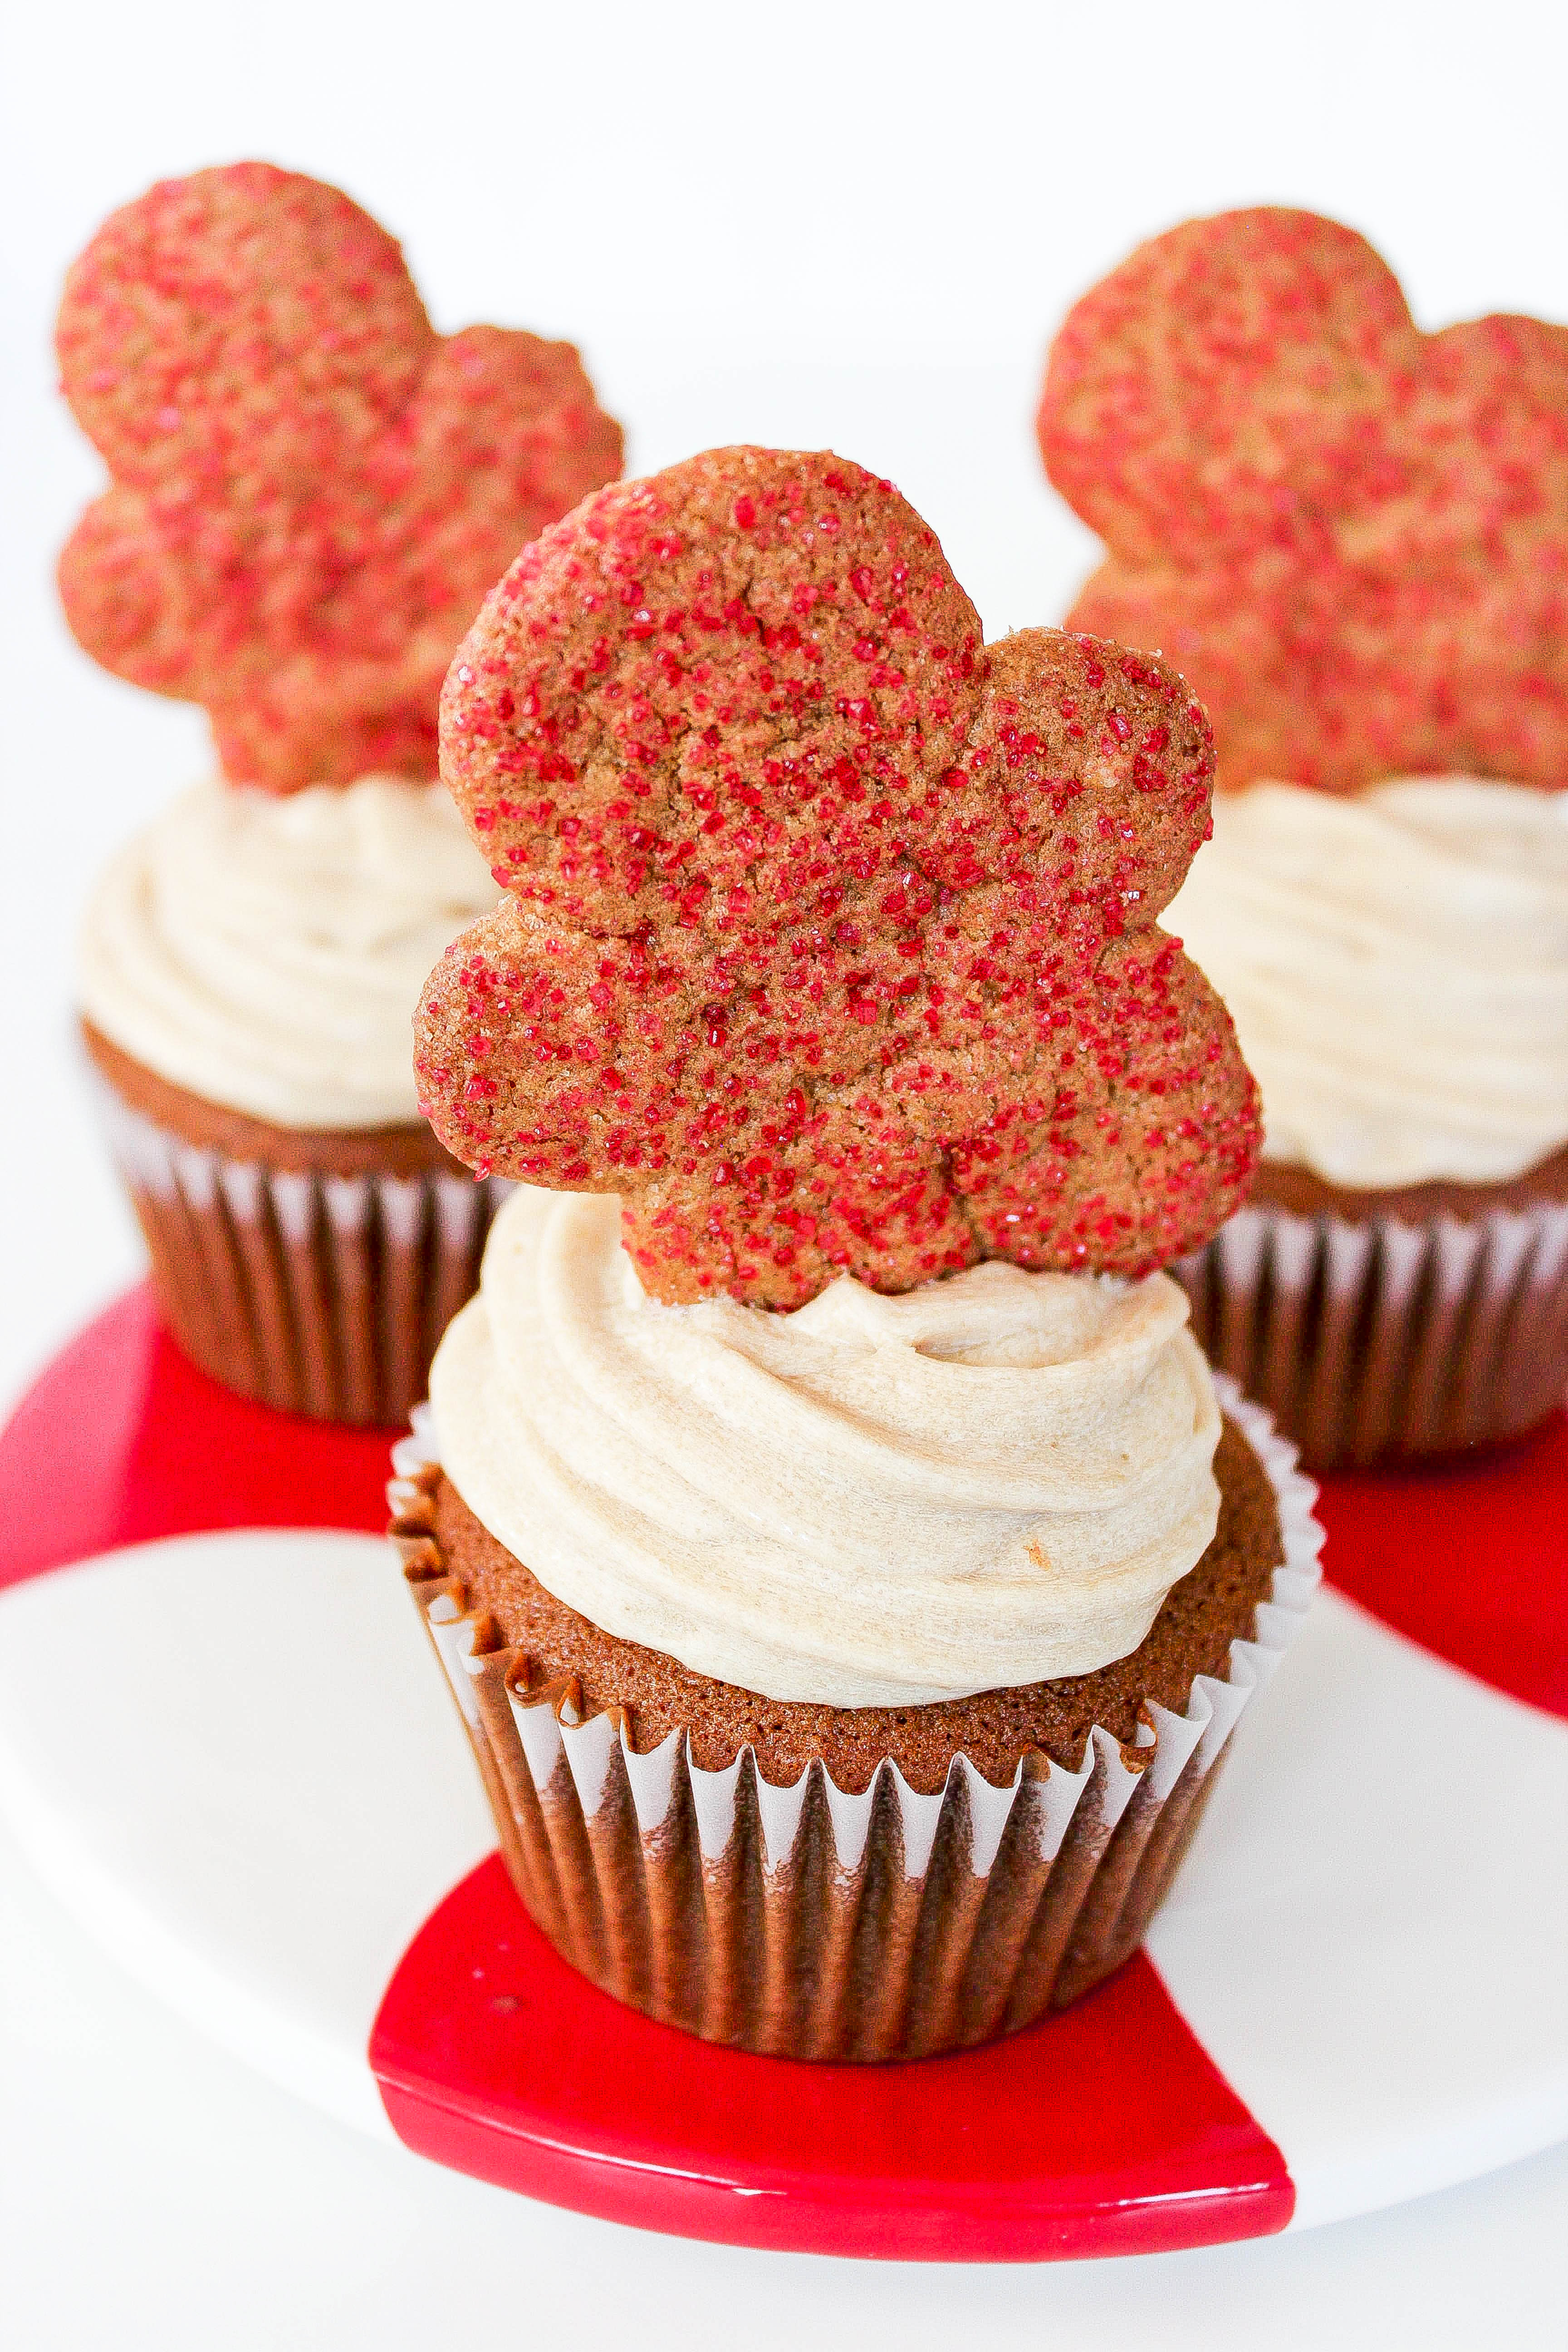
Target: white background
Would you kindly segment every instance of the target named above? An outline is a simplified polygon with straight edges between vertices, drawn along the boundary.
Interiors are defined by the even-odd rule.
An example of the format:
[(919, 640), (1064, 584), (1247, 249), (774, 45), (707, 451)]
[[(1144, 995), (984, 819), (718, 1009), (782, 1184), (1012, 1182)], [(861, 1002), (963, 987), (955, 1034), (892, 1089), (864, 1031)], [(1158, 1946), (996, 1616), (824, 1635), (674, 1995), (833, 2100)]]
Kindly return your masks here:
[(1045, 345), (1071, 299), (1140, 239), (1193, 213), (1274, 199), (1325, 209), (1370, 233), (1399, 271), (1424, 325), (1510, 307), (1568, 319), (1568, 11), (1554, 4), (1258, 0), (1011, 5), (800, 0), (763, 8), (738, 0), (16, 0), (0, 84), (0, 243), (5, 274), (0, 723), (5, 727), (0, 998), (5, 1014), (0, 1398), (137, 1263), (133, 1238), (96, 1151), (68, 1047), (69, 945), (85, 883), (117, 841), (205, 765), (201, 716), (112, 681), (75, 651), (55, 612), (51, 562), (101, 470), (54, 391), (48, 333), (63, 270), (105, 214), (158, 177), (253, 153), (341, 182), (400, 236), (439, 327), (490, 319), (576, 339), (641, 470), (731, 438), (837, 447), (893, 475), (937, 528), (992, 632), (1060, 616), (1094, 545), (1041, 478), (1030, 423)]
[[(139, 1262), (133, 1235), (97, 1153), (69, 1044), (69, 943), (85, 884), (117, 842), (205, 764), (203, 720), (98, 674), (67, 638), (49, 586), (53, 554), (101, 475), (54, 392), (48, 331), (62, 270), (104, 214), (158, 177), (254, 153), (341, 182), (401, 236), (438, 327), (492, 318), (577, 340), (640, 471), (725, 439), (836, 446), (894, 476), (938, 530), (991, 631), (1059, 616), (1094, 549), (1041, 479), (1029, 425), (1045, 343), (1071, 299), (1142, 237), (1191, 214), (1267, 199), (1310, 204), (1367, 231), (1398, 269), (1423, 325), (1510, 307), (1568, 320), (1568, 9), (1517, 5), (1169, 5), (900, 7), (803, 0), (783, 7), (479, 0), (465, 7), (281, 0), (245, 8), (218, 0), (49, 0), (13, 10), (0, 74), (0, 238), (5, 280), (0, 720), (5, 748), (0, 863), (5, 1149), (0, 1155), (0, 1402)], [(135, 2248), (142, 2276), (116, 2342), (350, 2345), (439, 2341), (396, 2315), (437, 2237), (465, 2273), (486, 2235), (513, 2266), (551, 2243), (563, 2270), (633, 2246), (624, 2275), (719, 2319), (728, 2295), (784, 2283), (778, 2264), (668, 2249), (561, 2221), (543, 2234), (503, 2203), (339, 2141), (185, 2046), (128, 1991), (112, 2020), (87, 1956), (66, 1947), (37, 2020), (57, 2069), (0, 2076), (1, 2292), (29, 2295), (23, 2349), (110, 2341), (105, 2270)], [(1548, 2163), (1413, 2218), (1164, 2270), (1200, 2297), (1234, 2277), (1234, 2322), (1261, 2333), (1336, 2262), (1318, 2340), (1359, 2341), (1357, 2312), (1390, 2343), (1475, 2341), (1552, 2311), (1543, 2217), (1563, 2221), (1567, 2173)], [(1171, 2289), (1133, 2289), (1137, 2266), (1006, 2291), (1005, 2307), (1039, 2344), (1086, 2341), (1092, 2318), (1147, 2334)], [(961, 2328), (965, 2290), (949, 2279), (902, 2301), (868, 2272), (790, 2269), (803, 2327), (865, 2331), (877, 2306)], [(80, 2066), (111, 2028), (138, 2045), (89, 2092)], [(293, 2237), (314, 2304), (284, 2333)], [(53, 1927), (17, 1895), (31, 1949), (54, 1955)], [(257, 2296), (256, 2319), (211, 2317), (215, 2294)], [(19, 2189), (30, 2165), (16, 2133), (37, 2135), (39, 2200)], [(184, 2149), (210, 2134), (218, 2158), (198, 2175)], [(531, 2299), (525, 2265), (509, 2304), (521, 2327)], [(223, 2183), (254, 2185), (255, 2228)], [(449, 2310), (479, 2319), (471, 2282)], [(69, 2214), (76, 2252), (46, 2227)]]

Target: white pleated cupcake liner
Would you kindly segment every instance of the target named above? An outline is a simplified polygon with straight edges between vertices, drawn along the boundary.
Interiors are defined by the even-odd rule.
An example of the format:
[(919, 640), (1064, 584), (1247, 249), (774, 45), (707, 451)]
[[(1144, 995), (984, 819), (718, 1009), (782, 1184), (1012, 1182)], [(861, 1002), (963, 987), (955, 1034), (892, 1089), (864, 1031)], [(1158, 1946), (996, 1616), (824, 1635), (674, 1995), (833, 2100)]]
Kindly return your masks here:
[(149, 1119), (100, 1079), (95, 1086), (110, 1150), (146, 1237), (160, 1307), (179, 1345), (206, 1371), (232, 1390), (288, 1412), (337, 1423), (394, 1426), (405, 1420), (426, 1389), (430, 1360), (449, 1319), (473, 1293), (488, 1229), (510, 1185), (438, 1170), (405, 1176), (282, 1169), (195, 1145)]
[(433, 1534), (438, 1461), (427, 1408), (394, 1452), (391, 1533), (477, 1755), (509, 1869), (527, 1908), (560, 1952), (606, 1991), (659, 2019), (750, 2051), (819, 2059), (882, 2060), (931, 2054), (1008, 2033), (1089, 1990), (1135, 1949), (1184, 1852), (1235, 1727), (1299, 1631), (1320, 1578), (1315, 1490), (1267, 1414), (1220, 1378), (1221, 1401), (1263, 1465), (1276, 1498), (1285, 1554), (1248, 1641), (1234, 1641), (1226, 1676), (1198, 1675), (1183, 1714), (1150, 1704), (1130, 1745), (1096, 1726), (1075, 1771), (1026, 1753), (1006, 1786), (994, 1786), (960, 1753), (938, 1793), (917, 1792), (888, 1757), (861, 1792), (841, 1790), (819, 1759), (788, 1786), (769, 1782), (748, 1746), (722, 1770), (699, 1768), (679, 1729), (639, 1756), (622, 1709), (609, 1706), (586, 1717), (574, 1680), (535, 1685), (521, 1651), (487, 1646), (494, 1630), (446, 1570)]
[(1523, 1209), (1497, 1209), (1471, 1221), (1447, 1215), (1420, 1225), (1392, 1217), (1303, 1216), (1267, 1203), (1245, 1207), (1230, 1219), (1205, 1248), (1170, 1269), (1192, 1299), (1194, 1332), (1212, 1360), (1268, 1407), (1314, 1469), (1435, 1454), (1516, 1436), (1561, 1407), (1568, 1391), (1568, 1203), (1546, 1201)]

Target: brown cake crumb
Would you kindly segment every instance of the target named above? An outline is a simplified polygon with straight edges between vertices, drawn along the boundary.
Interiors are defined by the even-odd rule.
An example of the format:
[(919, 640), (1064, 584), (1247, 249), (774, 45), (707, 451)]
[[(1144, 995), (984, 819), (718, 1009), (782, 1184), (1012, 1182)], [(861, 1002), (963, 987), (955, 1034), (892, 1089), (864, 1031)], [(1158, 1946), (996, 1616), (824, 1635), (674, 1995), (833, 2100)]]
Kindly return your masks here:
[(1568, 1147), (1563, 1147), (1510, 1180), (1470, 1183), (1445, 1179), (1385, 1188), (1353, 1188), (1334, 1184), (1301, 1164), (1261, 1161), (1248, 1197), (1254, 1205), (1279, 1208), (1306, 1218), (1331, 1214), (1352, 1223), (1391, 1218), (1422, 1225), (1443, 1216), (1476, 1223), (1500, 1211), (1530, 1209), (1543, 1201), (1568, 1201)]
[(436, 1496), (435, 1535), (444, 1567), (466, 1587), (471, 1609), (491, 1614), (505, 1643), (525, 1651), (534, 1682), (576, 1676), (587, 1714), (616, 1704), (627, 1709), (632, 1747), (645, 1754), (678, 1726), (689, 1730), (693, 1759), (705, 1769), (723, 1769), (748, 1742), (766, 1780), (790, 1783), (819, 1755), (842, 1790), (863, 1791), (881, 1758), (890, 1755), (915, 1790), (940, 1790), (953, 1756), (962, 1751), (994, 1785), (1010, 1781), (1021, 1755), (1033, 1748), (1072, 1770), (1079, 1767), (1089, 1732), (1098, 1723), (1124, 1743), (1132, 1739), (1145, 1699), (1182, 1713), (1196, 1675), (1225, 1675), (1231, 1641), (1253, 1635), (1255, 1612), (1285, 1557), (1273, 1492), (1264, 1469), (1238, 1428), (1226, 1420), (1215, 1460), (1222, 1506), (1215, 1537), (1197, 1566), (1173, 1589), (1142, 1644), (1129, 1656), (1085, 1675), (921, 1706), (856, 1708), (775, 1701), (692, 1671), (667, 1655), (605, 1633), (556, 1598), (481, 1525), (448, 1479), (442, 1477)]
[(444, 1171), (468, 1179), (471, 1172), (447, 1152), (423, 1120), (402, 1121), (377, 1129), (304, 1129), (286, 1127), (211, 1101), (167, 1079), (121, 1049), (84, 1018), (79, 1030), (89, 1059), (123, 1101), (158, 1127), (203, 1150), (216, 1150), (228, 1160), (255, 1163), (275, 1170), (399, 1176)]

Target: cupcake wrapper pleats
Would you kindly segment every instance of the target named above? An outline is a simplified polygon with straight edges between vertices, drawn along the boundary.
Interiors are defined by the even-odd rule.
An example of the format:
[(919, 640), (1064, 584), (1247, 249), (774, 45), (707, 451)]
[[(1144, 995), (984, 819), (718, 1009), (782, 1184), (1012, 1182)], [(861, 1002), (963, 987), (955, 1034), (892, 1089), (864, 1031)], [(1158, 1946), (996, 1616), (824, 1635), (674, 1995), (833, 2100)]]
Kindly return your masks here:
[(391, 1425), (405, 1421), (426, 1388), (430, 1360), (447, 1325), (476, 1288), (484, 1240), (507, 1185), (439, 1171), (405, 1176), (280, 1170), (201, 1148), (153, 1123), (100, 1082), (97, 1089), (110, 1150), (146, 1238), (160, 1309), (179, 1344), (200, 1367), (228, 1388), (283, 1410), (336, 1423)]
[(1152, 1706), (1130, 1748), (1097, 1727), (1076, 1772), (1026, 1754), (1009, 1786), (994, 1788), (959, 1755), (940, 1793), (919, 1794), (885, 1759), (862, 1794), (842, 1792), (818, 1759), (790, 1787), (767, 1782), (748, 1747), (722, 1771), (698, 1768), (679, 1730), (639, 1757), (617, 1709), (584, 1718), (574, 1683), (531, 1686), (523, 1654), (494, 1645), (490, 1621), (468, 1612), (462, 1587), (446, 1574), (431, 1529), (434, 1449), (426, 1415), (395, 1452), (392, 1536), (474, 1748), (510, 1874), (531, 1916), (562, 1955), (615, 1998), (707, 2039), (762, 2053), (828, 2060), (889, 2061), (964, 2047), (1015, 2031), (1088, 1991), (1135, 1949), (1186, 1848), (1237, 1722), (1299, 1629), (1317, 1581), (1321, 1534), (1310, 1514), (1315, 1489), (1293, 1470), (1294, 1451), (1224, 1382), (1225, 1402), (1269, 1472), (1287, 1550), (1250, 1642), (1233, 1643), (1227, 1676), (1197, 1678), (1183, 1716)]
[(1444, 1217), (1425, 1227), (1381, 1218), (1305, 1217), (1270, 1205), (1246, 1207), (1230, 1219), (1205, 1249), (1171, 1268), (1192, 1299), (1194, 1333), (1212, 1360), (1268, 1408), (1313, 1467), (1323, 1468), (1439, 1453), (1517, 1435), (1562, 1405), (1568, 1390), (1568, 1204), (1545, 1201), (1521, 1210), (1497, 1210), (1475, 1221)]

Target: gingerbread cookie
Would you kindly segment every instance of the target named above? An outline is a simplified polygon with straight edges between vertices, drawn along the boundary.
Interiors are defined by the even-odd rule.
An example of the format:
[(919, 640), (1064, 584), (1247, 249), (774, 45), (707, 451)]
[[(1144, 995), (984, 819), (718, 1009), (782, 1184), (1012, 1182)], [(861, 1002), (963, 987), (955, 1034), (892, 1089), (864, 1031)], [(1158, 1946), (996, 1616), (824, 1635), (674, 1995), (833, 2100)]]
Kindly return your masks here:
[(1256, 1095), (1222, 1004), (1155, 922), (1207, 828), (1213, 758), (1205, 716), (1168, 665), (1089, 639), (1037, 629), (985, 649), (978, 618), (929, 529), (890, 486), (837, 457), (732, 448), (601, 492), (527, 549), (489, 598), (451, 668), (442, 703), (442, 772), (507, 894), (430, 977), (416, 1024), (416, 1068), (425, 1110), (446, 1144), (479, 1171), (624, 1197), (628, 1246), (650, 1294), (682, 1301), (721, 1291), (768, 1307), (796, 1307), (842, 1272), (897, 1291), (994, 1255), (1029, 1266), (1143, 1272), (1197, 1245), (1239, 1202), (1259, 1148)]
[(1568, 331), (1525, 318), (1491, 317), (1427, 336), (1416, 331), (1396, 280), (1363, 238), (1315, 215), (1269, 206), (1188, 223), (1142, 247), (1074, 308), (1052, 348), (1037, 427), (1050, 478), (1107, 543), (1108, 560), (1079, 595), (1068, 625), (1165, 651), (1205, 700), (1215, 723), (1222, 786), (1268, 776), (1345, 791), (1394, 773), (1464, 772), (1552, 787), (1568, 781)]
[(108, 463), (114, 485), (86, 514), (61, 558), (60, 593), (78, 640), (109, 669), (154, 690), (206, 705), (228, 776), (280, 791), (378, 772), (433, 776), (439, 681), (485, 591), (524, 542), (620, 470), (621, 433), (601, 412), (572, 346), (486, 326), (442, 339), (432, 329), (395, 241), (337, 189), (249, 162), (162, 184), (108, 220), (70, 271), (57, 332), (64, 390)]

